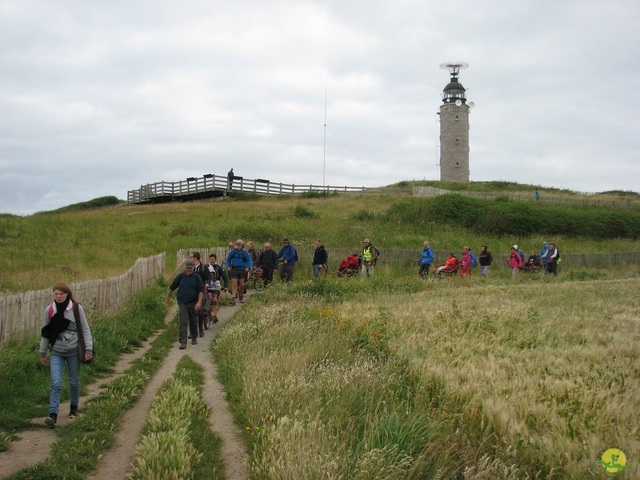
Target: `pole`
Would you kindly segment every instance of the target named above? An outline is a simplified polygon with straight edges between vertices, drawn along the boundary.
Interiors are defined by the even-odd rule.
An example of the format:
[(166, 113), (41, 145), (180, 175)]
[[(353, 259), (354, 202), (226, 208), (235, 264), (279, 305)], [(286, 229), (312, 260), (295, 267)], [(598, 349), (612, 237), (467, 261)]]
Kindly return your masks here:
[(323, 186), (326, 186), (326, 130), (327, 126), (326, 122), (327, 114), (327, 89), (325, 89), (325, 106), (324, 129), (324, 134), (323, 157)]

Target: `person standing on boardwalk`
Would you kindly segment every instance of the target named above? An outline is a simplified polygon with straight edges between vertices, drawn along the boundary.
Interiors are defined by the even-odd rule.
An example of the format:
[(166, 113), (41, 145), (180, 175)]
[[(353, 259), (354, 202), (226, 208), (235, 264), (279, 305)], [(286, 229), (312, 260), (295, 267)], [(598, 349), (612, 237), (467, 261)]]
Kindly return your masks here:
[[(79, 373), (81, 361), (88, 363), (93, 359), (93, 338), (82, 306), (74, 301), (70, 288), (65, 284), (60, 282), (53, 285), (54, 301), (45, 309), (40, 348), (40, 364), (50, 367), (51, 382), (49, 404), (49, 414), (45, 421), (48, 426), (55, 427), (57, 421), (61, 389), (62, 391), (64, 364), (67, 363), (68, 378), (70, 390), (70, 408), (69, 419), (77, 418), (80, 392)], [(46, 354), (48, 348), (50, 352), (50, 358), (47, 362)], [(84, 344), (84, 352), (80, 351)]]
[(197, 311), (201, 308), (203, 299), (204, 289), (204, 283), (201, 276), (194, 273), (195, 264), (189, 260), (186, 263), (184, 272), (177, 275), (172, 282), (166, 295), (166, 302), (170, 305), (170, 298), (172, 294), (176, 289), (178, 290), (177, 297), (179, 309), (179, 335), (180, 349), (186, 349), (187, 343), (187, 326), (191, 336), (193, 345), (197, 345), (198, 329)]
[(279, 269), (280, 276), (282, 281), (287, 282), (293, 281), (293, 269), (298, 259), (297, 251), (290, 243), (288, 238), (283, 238), (283, 247), (278, 251), (277, 257), (280, 262)]
[(373, 246), (368, 238), (365, 238), (363, 242), (363, 248), (362, 261), (361, 274), (362, 278), (373, 276), (375, 267), (376, 257), (376, 250)]
[(316, 247), (312, 263), (313, 273), (313, 278), (318, 279), (322, 270), (326, 272), (327, 268), (328, 255), (326, 250), (322, 242), (318, 239), (315, 243)]
[(235, 176), (233, 169), (234, 168), (231, 168), (227, 176), (228, 181), (227, 184), (227, 190), (231, 190)]
[(231, 305), (235, 305), (235, 301), (236, 295), (239, 299), (240, 303), (244, 303), (245, 284), (245, 280), (253, 264), (250, 254), (244, 249), (244, 243), (242, 239), (237, 239), (234, 247), (228, 254), (226, 261), (227, 268), (230, 272), (229, 276), (231, 280), (232, 290), (232, 299), (230, 303)]
[(257, 264), (262, 270), (262, 278), (264, 282), (265, 287), (273, 282), (273, 278), (274, 272), (278, 265), (278, 258), (276, 252), (271, 248), (271, 244), (267, 242), (264, 245), (264, 249), (260, 254), (258, 259)]
[(493, 261), (492, 254), (486, 249), (489, 248), (485, 245), (481, 246), (481, 251), (478, 257), (478, 262), (480, 266), (480, 271), (484, 279), (488, 277), (489, 270)]
[(422, 279), (428, 276), (430, 267), (434, 260), (434, 254), (433, 250), (430, 246), (429, 242), (425, 240), (423, 244), (423, 248), (420, 257), (418, 261), (419, 267), (419, 275)]

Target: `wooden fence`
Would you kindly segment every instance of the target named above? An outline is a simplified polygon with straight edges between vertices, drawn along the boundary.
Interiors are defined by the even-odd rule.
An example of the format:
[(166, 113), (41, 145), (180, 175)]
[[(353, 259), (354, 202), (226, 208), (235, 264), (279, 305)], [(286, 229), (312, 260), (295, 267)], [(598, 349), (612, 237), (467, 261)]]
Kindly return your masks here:
[[(73, 293), (74, 298), (90, 311), (101, 311), (120, 306), (155, 279), (164, 275), (167, 256), (163, 253), (151, 257), (138, 259), (128, 271), (118, 276), (103, 279), (72, 283), (69, 285)], [(0, 297), (0, 345), (4, 345), (13, 339), (24, 338), (34, 335), (39, 335), (42, 325), (43, 313), (52, 300), (52, 292), (50, 288), (41, 290), (24, 292), (24, 293)]]
[(324, 193), (381, 193), (410, 194), (410, 189), (398, 189), (359, 187), (319, 185), (306, 184), (302, 185), (288, 184), (275, 182), (265, 179), (246, 179), (242, 177), (234, 177), (233, 182), (229, 182), (226, 176), (208, 174), (201, 177), (193, 177), (176, 182), (158, 182), (144, 185), (137, 189), (128, 191), (127, 200), (129, 204), (133, 204), (192, 199), (227, 195), (230, 192), (237, 192), (252, 193), (260, 195), (275, 195), (298, 194), (311, 192)]

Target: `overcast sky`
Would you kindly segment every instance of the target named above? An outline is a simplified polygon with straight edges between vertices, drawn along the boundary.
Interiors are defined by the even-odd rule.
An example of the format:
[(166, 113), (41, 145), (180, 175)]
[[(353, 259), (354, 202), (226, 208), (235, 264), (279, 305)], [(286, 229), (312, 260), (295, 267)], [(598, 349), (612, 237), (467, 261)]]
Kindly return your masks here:
[(640, 4), (637, 0), (371, 1), (246, 1), (182, 0), (178, 1), (0, 0), (0, 212), (24, 215), (108, 195), (126, 199), (127, 191), (155, 181), (177, 181), (209, 173), (225, 175), (230, 168), (245, 178), (267, 178), (275, 182), (379, 187), (403, 180), (422, 179), (438, 180), (438, 111), (449, 74), (438, 65), (452, 61), (469, 63), (459, 78), (475, 107), (470, 114), (470, 174), (473, 181), (503, 180), (592, 192), (616, 189), (640, 191), (640, 149)]

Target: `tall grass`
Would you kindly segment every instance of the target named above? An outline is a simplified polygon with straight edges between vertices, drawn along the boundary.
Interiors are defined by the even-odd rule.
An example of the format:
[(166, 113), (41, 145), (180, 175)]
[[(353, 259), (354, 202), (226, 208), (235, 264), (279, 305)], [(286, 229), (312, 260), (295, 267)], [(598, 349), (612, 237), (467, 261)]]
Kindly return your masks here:
[(221, 464), (219, 459), (220, 439), (211, 432), (209, 425), (209, 410), (201, 395), (203, 380), (203, 367), (194, 362), (190, 357), (186, 356), (179, 361), (175, 376), (165, 383), (153, 403), (132, 463), (132, 467), (129, 477), (133, 479), (154, 479), (185, 478), (214, 480), (223, 477)]
[(536, 285), (476, 285), (472, 283), (430, 283), (416, 293), (413, 280), (405, 288), (394, 283), (388, 289), (362, 280), (348, 283), (328, 279), (320, 284), (277, 287), (258, 298), (217, 336), (213, 349), (239, 420), (245, 426), (253, 450), (252, 473), (258, 478), (512, 478), (584, 479), (596, 477), (601, 467), (595, 463), (602, 451), (613, 445), (635, 456), (640, 449), (638, 432), (640, 405), (640, 369), (636, 343), (640, 335), (640, 305), (637, 299), (638, 279), (572, 283), (554, 282)]

